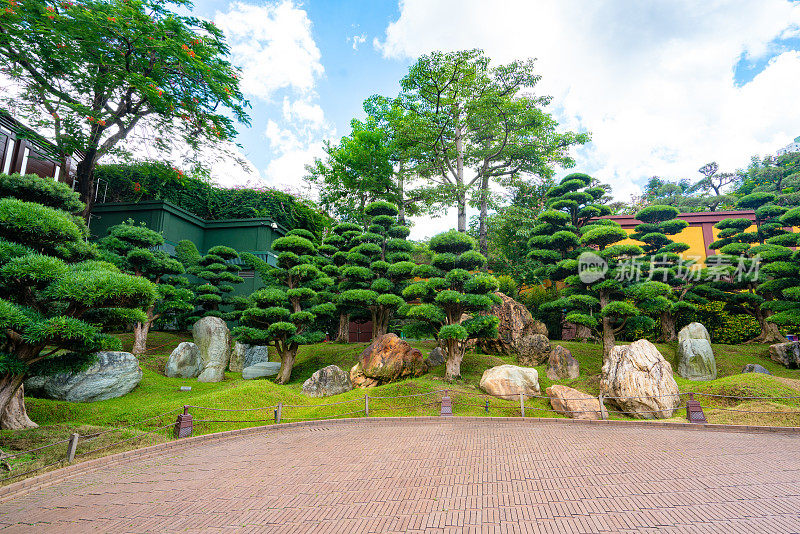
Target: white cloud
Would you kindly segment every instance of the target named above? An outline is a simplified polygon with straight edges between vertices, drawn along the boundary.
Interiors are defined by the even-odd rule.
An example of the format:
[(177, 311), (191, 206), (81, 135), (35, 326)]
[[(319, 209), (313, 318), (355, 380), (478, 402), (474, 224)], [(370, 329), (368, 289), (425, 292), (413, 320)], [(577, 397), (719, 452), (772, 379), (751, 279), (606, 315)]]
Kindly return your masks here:
[(700, 3), (695, 2), (543, 1), (509, 0), (490, 8), (481, 0), (402, 0), (399, 19), (387, 26), (385, 39), (374, 44), (386, 57), (413, 58), (432, 51), (481, 47), (498, 63), (524, 57), (538, 57), (537, 69), (543, 76), (536, 92), (554, 96), (551, 110), (566, 128), (590, 130), (594, 142), (577, 152), (578, 167), (613, 185), (617, 198), (626, 199), (651, 175), (698, 178), (697, 168), (714, 159), (727, 171), (746, 165), (754, 153), (771, 153), (800, 133), (800, 102), (795, 93), (800, 74), (800, 53), (787, 51), (774, 58), (752, 81), (738, 87), (734, 80), (734, 67), (741, 58), (757, 59), (774, 52), (773, 40), (797, 32), (800, 25), (800, 4), (779, 0)]
[(216, 12), (214, 21), (225, 34), (231, 49), (233, 63), (242, 67), (241, 87), (244, 93), (268, 100), (278, 89), (289, 88), (301, 91), (312, 91), (318, 77), (324, 73), (320, 52), (311, 34), (311, 23), (306, 12), (289, 0), (280, 2), (256, 5), (239, 2), (231, 3), (227, 12)]
[[(231, 3), (227, 12), (217, 12), (213, 21), (224, 31), (232, 52), (232, 61), (243, 68), (241, 84), (243, 92), (262, 100), (282, 102), (279, 115), (270, 116), (264, 134), (272, 157), (261, 174), (253, 166), (252, 171), (263, 178), (271, 186), (284, 188), (297, 186), (305, 174), (305, 165), (312, 162), (315, 157), (322, 156), (323, 139), (336, 132), (327, 122), (315, 89), (317, 82), (324, 73), (320, 51), (313, 37), (310, 18), (300, 4), (290, 0), (284, 0), (260, 5), (237, 2)], [(240, 177), (239, 173), (231, 173), (235, 177)]]
[(346, 39), (347, 42), (352, 44), (353, 51), (358, 51), (360, 45), (366, 42), (367, 38), (367, 34), (358, 34), (360, 35), (355, 35)]

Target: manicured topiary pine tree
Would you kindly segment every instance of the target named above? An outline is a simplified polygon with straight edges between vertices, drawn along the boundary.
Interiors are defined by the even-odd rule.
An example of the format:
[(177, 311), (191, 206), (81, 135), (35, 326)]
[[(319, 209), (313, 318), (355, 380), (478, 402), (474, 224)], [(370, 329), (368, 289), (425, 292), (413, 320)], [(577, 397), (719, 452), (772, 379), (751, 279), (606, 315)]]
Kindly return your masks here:
[[(608, 219), (601, 219), (583, 227), (581, 231), (581, 245), (591, 250), (584, 250), (578, 259), (563, 263), (563, 267), (572, 269), (574, 273), (564, 279), (568, 287), (563, 291), (564, 297), (558, 303), (568, 310), (565, 319), (570, 322), (590, 328), (602, 339), (604, 359), (608, 357), (615, 343), (617, 333), (623, 329), (631, 318), (641, 316), (637, 307), (627, 300), (625, 289), (631, 282), (629, 274), (626, 270), (635, 265), (635, 258), (643, 253), (642, 248), (636, 245), (620, 243), (629, 237), (623, 228), (616, 222)], [(581, 267), (601, 259), (607, 266), (607, 272), (592, 276), (590, 271)], [(642, 325), (652, 324), (652, 320), (648, 321), (642, 317)]]
[[(242, 269), (239, 265), (230, 262), (230, 260), (238, 259), (239, 255), (233, 248), (225, 246), (215, 246), (210, 249), (206, 255), (201, 257), (197, 265), (189, 269), (190, 273), (206, 282), (195, 287), (195, 304), (198, 308), (195, 312), (196, 319), (209, 316), (219, 317), (229, 321), (237, 320), (241, 312), (239, 302), (235, 300), (229, 295), (234, 289), (233, 284), (238, 284), (244, 281), (237, 273)], [(225, 307), (232, 308), (229, 312), (222, 312)]]
[(460, 367), (469, 339), (497, 337), (498, 318), (491, 315), (477, 315), (478, 312), (486, 311), (501, 300), (493, 293), (498, 287), (496, 279), (489, 274), (475, 271), (483, 266), (487, 260), (477, 251), (472, 237), (454, 230), (432, 237), (429, 246), (434, 255), (431, 264), (418, 265), (412, 275), (426, 279), (407, 285), (402, 295), (409, 301), (420, 300), (421, 304), (409, 306), (406, 312), (408, 322), (402, 331), (411, 338), (435, 338), (444, 351), (446, 358), (446, 379), (453, 380), (460, 378)]
[[(773, 313), (772, 299), (781, 297), (783, 289), (789, 288), (793, 281), (782, 276), (783, 262), (791, 258), (791, 249), (781, 245), (785, 233), (780, 217), (786, 212), (786, 208), (773, 204), (777, 196), (773, 193), (755, 192), (740, 198), (736, 205), (741, 209), (752, 209), (755, 213), (755, 221), (744, 218), (722, 220), (714, 226), (720, 230), (717, 240), (709, 246), (719, 254), (707, 257), (708, 279), (699, 290), (706, 297), (726, 302), (725, 308), (732, 313), (749, 314), (759, 322), (761, 333), (750, 342), (771, 343), (785, 341), (775, 322), (769, 320)], [(753, 224), (757, 228), (748, 230)]]
[(25, 378), (32, 374), (49, 374), (81, 368), (93, 361), (97, 352), (103, 350), (120, 350), (119, 340), (102, 333), (103, 324), (118, 323), (120, 319), (146, 321), (142, 308), (149, 306), (156, 296), (154, 285), (144, 278), (123, 274), (112, 264), (96, 260), (96, 248), (87, 242), (88, 229), (81, 219), (75, 216), (84, 206), (66, 184), (32, 175), (0, 175), (0, 347), (0, 426), (13, 429), (34, 426), (26, 414), (21, 386)]
[(343, 303), (339, 303), (339, 295), (348, 288), (341, 286), (346, 283), (342, 271), (348, 264), (347, 258), (350, 250), (355, 246), (354, 239), (362, 234), (362, 228), (354, 223), (342, 223), (335, 226), (329, 234), (323, 239), (323, 243), (319, 248), (319, 253), (329, 261), (320, 269), (335, 282), (329, 291), (329, 301), (337, 303), (338, 323), (336, 342), (345, 343), (349, 340), (350, 307)]
[(184, 267), (179, 261), (171, 257), (165, 251), (155, 248), (164, 244), (164, 239), (161, 234), (129, 220), (125, 223), (113, 226), (108, 231), (109, 235), (100, 241), (101, 258), (114, 264), (124, 273), (145, 277), (156, 285), (158, 293), (157, 299), (145, 309), (147, 321), (134, 323), (134, 340), (132, 352), (138, 356), (146, 351), (146, 344), (149, 331), (155, 321), (167, 315), (172, 316), (191, 311), (193, 294), (190, 290), (174, 278), (184, 273)]
[[(594, 185), (594, 180), (586, 174), (574, 173), (562, 179), (560, 183), (549, 190), (546, 194), (547, 209), (538, 216), (530, 233), (528, 258), (535, 264), (534, 272), (540, 281), (561, 282), (574, 272), (574, 261), (581, 252), (580, 231), (592, 218), (610, 214), (610, 208), (602, 203), (607, 189), (600, 185)], [(563, 306), (554, 301), (539, 310), (544, 313), (559, 313)], [(578, 324), (578, 338), (588, 337), (590, 330)]]
[(696, 283), (686, 273), (693, 265), (693, 261), (681, 258), (680, 254), (688, 249), (690, 245), (680, 242), (676, 242), (669, 236), (674, 236), (688, 226), (687, 222), (677, 218), (679, 211), (676, 207), (665, 205), (651, 205), (639, 211), (635, 216), (641, 222), (630, 237), (641, 242), (644, 254), (640, 259), (643, 268), (641, 281), (633, 286), (629, 292), (635, 299), (641, 311), (649, 316), (658, 318), (660, 322), (662, 340), (668, 342), (677, 340), (676, 315), (682, 311), (690, 311), (695, 309), (693, 302), (701, 302), (705, 300), (691, 290)]
[(276, 285), (259, 290), (251, 295), (251, 305), (241, 313), (240, 325), (234, 329), (234, 335), (240, 342), (253, 345), (273, 345), (281, 359), (281, 367), (276, 381), (282, 385), (289, 381), (299, 346), (320, 342), (326, 337), (319, 325), (323, 316), (332, 316), (337, 310), (332, 302), (320, 302), (317, 293), (333, 285), (333, 281), (318, 269), (315, 263), (317, 248), (302, 230), (293, 230), (273, 242), (273, 248), (278, 254), (278, 266), (271, 273)]
[[(800, 233), (787, 233), (766, 239), (768, 243), (777, 247), (782, 259), (769, 265), (772, 269), (772, 273), (780, 282), (781, 288), (779, 293), (775, 292), (773, 301), (764, 304), (773, 314), (767, 320), (777, 325), (785, 327), (792, 333), (800, 332), (800, 250), (793, 251), (788, 247), (797, 247), (800, 243)], [(800, 227), (800, 207), (796, 207), (787, 211), (780, 219), (781, 223), (786, 226)]]
[(401, 295), (408, 283), (416, 266), (411, 260), (412, 244), (405, 239), (409, 233), (408, 227), (398, 222), (398, 209), (391, 203), (380, 201), (365, 206), (365, 215), (371, 219), (367, 235), (373, 234), (381, 237), (376, 242), (381, 252), (376, 256), (372, 256), (369, 267), (372, 273), (370, 289), (375, 295), (369, 306), (372, 315), (373, 329), (373, 340), (388, 332), (390, 321), (397, 310), (406, 303)]

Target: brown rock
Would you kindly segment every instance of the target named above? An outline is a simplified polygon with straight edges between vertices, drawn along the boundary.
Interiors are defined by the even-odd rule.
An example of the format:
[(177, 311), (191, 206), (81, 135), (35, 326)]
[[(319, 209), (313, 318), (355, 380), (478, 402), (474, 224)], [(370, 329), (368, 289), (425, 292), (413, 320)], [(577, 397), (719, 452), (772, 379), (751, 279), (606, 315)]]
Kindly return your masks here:
[(572, 355), (570, 351), (558, 345), (553, 347), (550, 353), (546, 375), (550, 380), (575, 379), (579, 377), (579, 363)]
[(535, 334), (548, 335), (547, 329), (543, 322), (535, 320), (525, 306), (512, 298), (500, 292), (496, 292), (496, 294), (503, 301), (484, 314), (497, 316), (499, 320), (498, 331), (498, 337), (494, 339), (482, 339), (478, 341), (478, 346), (485, 352), (489, 354), (504, 354), (508, 355), (518, 353), (517, 342), (528, 335)]
[(571, 418), (597, 420), (607, 418), (607, 413), (604, 406), (600, 403), (598, 399), (575, 389), (561, 385), (554, 385), (546, 388), (546, 393), (550, 400), (551, 405), (554, 410)]
[(603, 364), (601, 372), (601, 390), (610, 404), (635, 417), (644, 419), (669, 418), (680, 405), (679, 389), (673, 375), (671, 366), (652, 343), (643, 338), (627, 346), (615, 346)]
[(395, 334), (390, 333), (382, 336), (377, 339), (361, 353), (359, 361), (350, 371), (350, 379), (355, 387), (368, 387), (393, 381), (403, 378), (420, 376), (425, 373), (427, 369), (424, 363), (422, 353), (417, 349), (412, 348), (408, 343), (402, 340)]
[(526, 366), (536, 366), (548, 360), (550, 356), (552, 348), (547, 337), (541, 334), (532, 334), (524, 337), (517, 342), (516, 346), (518, 355), (517, 359), (520, 364)]

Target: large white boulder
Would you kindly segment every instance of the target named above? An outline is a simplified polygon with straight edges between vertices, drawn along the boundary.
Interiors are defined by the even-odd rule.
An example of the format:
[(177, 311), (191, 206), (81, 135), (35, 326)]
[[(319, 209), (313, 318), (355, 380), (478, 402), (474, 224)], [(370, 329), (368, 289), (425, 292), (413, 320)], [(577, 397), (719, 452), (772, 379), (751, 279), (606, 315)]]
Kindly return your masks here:
[(195, 323), (192, 331), (194, 341), (200, 351), (201, 371), (198, 377), (199, 382), (218, 382), (224, 380), (224, 373), (230, 359), (231, 343), (231, 334), (224, 320), (217, 317), (203, 317)]
[(615, 346), (602, 366), (600, 387), (609, 404), (616, 406), (620, 410), (638, 418), (647, 419), (671, 417), (680, 404), (679, 390), (670, 365), (653, 344), (643, 338), (627, 346)]
[(60, 400), (74, 402), (91, 402), (105, 400), (122, 396), (133, 390), (141, 380), (143, 374), (138, 359), (132, 354), (127, 352), (106, 351), (98, 353), (96, 362), (83, 371), (72, 373), (63, 373), (47, 376), (35, 376), (28, 379), (25, 383), (26, 394)]
[(681, 329), (678, 334), (678, 342), (680, 342), (689, 339), (703, 339), (711, 343), (710, 335), (707, 329), (700, 322), (692, 322)]
[(678, 349), (678, 372), (681, 377), (691, 380), (713, 380), (717, 378), (717, 369), (711, 344), (706, 339), (685, 339), (679, 342)]
[(189, 342), (182, 342), (173, 350), (168, 359), (165, 369), (165, 375), (168, 377), (195, 378), (200, 374), (202, 367), (199, 349), (195, 343)]
[(324, 397), (338, 394), (350, 391), (353, 387), (350, 380), (349, 373), (334, 365), (330, 365), (313, 373), (311, 377), (304, 382), (302, 388), (302, 392), (307, 395), (313, 397)]
[(539, 395), (541, 392), (538, 380), (538, 371), (533, 368), (521, 367), (507, 364), (487, 369), (483, 374), (480, 383), (481, 389), (494, 396), (506, 399), (517, 399), (520, 393), (527, 395)]

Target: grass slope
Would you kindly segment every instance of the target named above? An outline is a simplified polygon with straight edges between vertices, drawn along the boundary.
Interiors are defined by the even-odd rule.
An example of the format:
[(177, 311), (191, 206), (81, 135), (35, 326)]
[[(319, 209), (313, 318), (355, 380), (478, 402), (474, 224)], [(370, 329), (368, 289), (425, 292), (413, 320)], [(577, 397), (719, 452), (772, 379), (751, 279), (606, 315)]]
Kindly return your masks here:
[[(447, 389), (452, 399), (454, 415), (488, 415), (498, 416), (520, 416), (519, 402), (485, 397), (477, 386), (483, 373), (489, 367), (515, 362), (513, 357), (502, 357), (468, 352), (462, 364), (462, 380), (457, 383), (446, 383), (442, 366), (421, 377), (365, 390), (360, 389), (325, 399), (313, 399), (301, 394), (302, 383), (317, 369), (333, 364), (347, 370), (355, 364), (366, 343), (348, 344), (323, 343), (300, 348), (290, 384), (280, 386), (268, 380), (243, 381), (238, 373), (227, 373), (224, 382), (209, 384), (190, 379), (168, 378), (162, 374), (168, 356), (177, 343), (191, 339), (188, 334), (153, 332), (150, 337), (148, 353), (140, 358), (144, 374), (142, 381), (134, 391), (123, 397), (92, 403), (72, 403), (27, 397), (28, 415), (42, 427), (22, 432), (0, 431), (0, 448), (8, 452), (22, 451), (68, 437), (73, 432), (85, 434), (132, 424), (145, 419), (153, 419), (120, 432), (114, 431), (81, 444), (78, 451), (90, 457), (170, 439), (171, 428), (159, 428), (174, 422), (183, 405), (203, 407), (189, 409), (195, 420), (195, 433), (206, 433), (272, 423), (273, 408), (240, 412), (215, 411), (209, 409), (250, 409), (283, 404), (282, 421), (339, 417), (364, 417), (364, 395), (370, 394), (370, 416), (439, 415), (439, 393), (400, 399), (373, 398), (425, 394)], [(796, 399), (767, 401), (742, 397), (800, 396), (800, 370), (788, 370), (768, 359), (765, 345), (713, 345), (720, 379), (707, 382), (692, 382), (675, 375), (679, 390), (735, 396), (737, 400), (698, 396), (711, 423), (800, 426), (800, 402)], [(581, 377), (557, 382), (594, 395), (599, 394), (599, 378), (602, 359), (600, 345), (575, 342), (555, 342), (570, 350), (581, 366)], [(16, 472), (47, 464), (63, 455), (66, 446), (56, 446), (38, 456), (12, 460)], [(549, 402), (544, 399), (526, 400), (526, 416), (562, 417), (549, 410)], [(657, 344), (658, 348), (675, 370), (677, 366), (675, 345)], [(739, 372), (746, 363), (759, 363), (775, 376)], [(537, 366), (542, 392), (553, 383), (545, 376), (546, 365)], [(433, 341), (411, 343), (426, 354), (433, 346)], [(120, 335), (127, 351), (132, 343), (131, 335)], [(684, 410), (679, 410), (673, 420), (684, 421)], [(129, 440), (118, 446), (108, 446), (121, 439)], [(191, 392), (179, 391), (180, 386), (191, 386)], [(765, 413), (751, 414), (733, 410), (745, 410)], [(90, 452), (100, 447), (109, 447), (95, 453)]]

